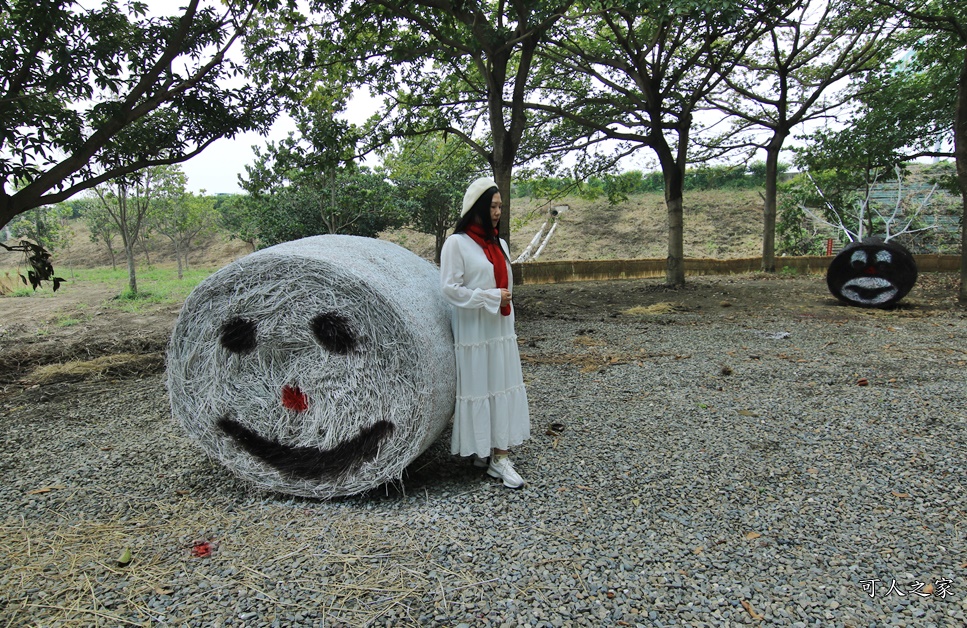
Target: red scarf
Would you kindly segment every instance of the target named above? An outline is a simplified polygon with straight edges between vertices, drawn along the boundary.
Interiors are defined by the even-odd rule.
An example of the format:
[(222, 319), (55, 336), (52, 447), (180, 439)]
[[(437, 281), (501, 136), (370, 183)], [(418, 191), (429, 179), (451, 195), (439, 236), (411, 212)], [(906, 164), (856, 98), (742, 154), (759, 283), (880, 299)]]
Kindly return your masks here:
[[(507, 289), (509, 287), (508, 280), (508, 275), (505, 256), (498, 239), (496, 238), (488, 240), (482, 226), (478, 224), (472, 224), (466, 229), (466, 234), (482, 247), (488, 260), (491, 262), (494, 268), (494, 275), (497, 288)], [(500, 307), (500, 313), (505, 316), (509, 315), (512, 307), (508, 304)]]

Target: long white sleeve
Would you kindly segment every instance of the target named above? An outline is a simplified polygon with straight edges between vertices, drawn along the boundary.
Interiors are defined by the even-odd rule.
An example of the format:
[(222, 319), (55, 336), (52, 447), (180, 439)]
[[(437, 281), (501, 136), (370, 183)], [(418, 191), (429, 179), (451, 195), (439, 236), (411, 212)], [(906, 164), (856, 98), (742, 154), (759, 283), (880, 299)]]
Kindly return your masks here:
[(501, 295), (493, 277), (493, 267), (487, 259), (482, 249), (466, 235), (455, 234), (446, 239), (441, 252), (441, 288), (444, 298), (454, 306), (471, 309), (482, 308), (495, 315), (499, 312)]

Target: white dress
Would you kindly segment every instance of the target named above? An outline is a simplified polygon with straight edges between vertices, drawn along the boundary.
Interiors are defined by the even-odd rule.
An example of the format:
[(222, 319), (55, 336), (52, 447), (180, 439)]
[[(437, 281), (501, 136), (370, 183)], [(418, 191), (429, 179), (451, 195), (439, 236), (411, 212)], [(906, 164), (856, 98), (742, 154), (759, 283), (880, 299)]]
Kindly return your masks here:
[[(453, 305), (452, 327), (455, 344), (457, 394), (450, 452), (464, 456), (475, 454), (482, 457), (490, 456), (493, 448), (505, 450), (520, 444), (530, 436), (529, 411), (518, 350), (513, 305), (509, 316), (500, 315), (500, 291), (496, 286), (493, 269), (482, 248), (466, 234), (456, 233), (447, 238), (441, 252), (441, 287), (444, 298)], [(510, 265), (507, 263), (509, 290), (513, 281)], [(501, 239), (501, 246), (508, 252), (507, 244)]]

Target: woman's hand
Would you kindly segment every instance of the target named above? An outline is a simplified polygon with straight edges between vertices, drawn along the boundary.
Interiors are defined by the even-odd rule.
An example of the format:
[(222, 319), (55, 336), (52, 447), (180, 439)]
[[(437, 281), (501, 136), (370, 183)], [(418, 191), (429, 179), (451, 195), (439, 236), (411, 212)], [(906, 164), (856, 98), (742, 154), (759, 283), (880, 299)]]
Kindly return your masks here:
[(510, 304), (512, 296), (510, 291), (504, 288), (500, 289), (501, 297), (500, 303), (501, 307), (505, 306)]

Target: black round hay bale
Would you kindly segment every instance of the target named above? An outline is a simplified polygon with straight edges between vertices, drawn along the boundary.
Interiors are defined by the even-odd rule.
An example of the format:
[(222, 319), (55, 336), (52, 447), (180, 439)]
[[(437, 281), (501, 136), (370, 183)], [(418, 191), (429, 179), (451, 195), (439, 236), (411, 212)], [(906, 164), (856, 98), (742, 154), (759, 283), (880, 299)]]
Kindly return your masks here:
[(831, 293), (839, 300), (852, 306), (885, 308), (892, 306), (909, 293), (916, 281), (918, 273), (914, 258), (906, 248), (894, 242), (886, 242), (879, 238), (867, 238), (860, 242), (854, 242), (844, 248), (832, 261), (827, 272), (827, 284)]

